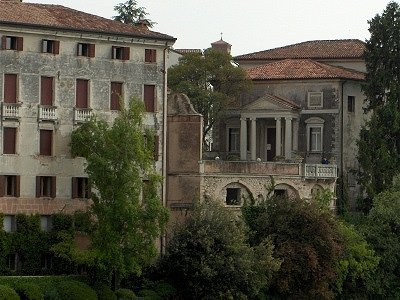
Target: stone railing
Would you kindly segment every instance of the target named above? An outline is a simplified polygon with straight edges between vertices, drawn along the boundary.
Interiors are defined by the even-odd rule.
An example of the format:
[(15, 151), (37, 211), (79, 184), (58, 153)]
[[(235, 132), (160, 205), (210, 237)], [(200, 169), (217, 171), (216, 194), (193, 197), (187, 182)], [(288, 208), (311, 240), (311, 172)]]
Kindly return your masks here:
[(305, 164), (304, 167), (304, 177), (307, 178), (336, 178), (337, 176), (337, 166), (332, 164)]
[(57, 112), (57, 108), (52, 106), (39, 106), (39, 120), (46, 120), (55, 121), (58, 119)]
[(19, 113), (20, 108), (20, 105), (16, 103), (4, 103), (3, 101), (2, 106), (2, 117), (5, 118), (19, 118), (20, 116), (20, 111)]
[(92, 110), (87, 108), (75, 108), (74, 111), (74, 122), (77, 123), (88, 121), (92, 115)]

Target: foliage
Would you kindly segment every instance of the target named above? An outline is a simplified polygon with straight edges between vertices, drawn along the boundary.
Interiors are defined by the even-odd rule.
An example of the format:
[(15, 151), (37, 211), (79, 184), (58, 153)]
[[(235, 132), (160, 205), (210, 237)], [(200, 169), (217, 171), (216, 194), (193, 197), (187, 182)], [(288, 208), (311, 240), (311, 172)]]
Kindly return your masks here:
[(94, 290), (92, 289), (86, 284), (82, 282), (71, 280), (67, 281), (63, 281), (59, 282), (57, 286), (58, 294), (60, 300), (97, 300), (97, 296)]
[(132, 291), (128, 289), (121, 288), (117, 290), (116, 289), (115, 293), (118, 298), (118, 300), (135, 300), (136, 298), (136, 296), (133, 291)]
[(347, 172), (343, 170), (340, 176), (337, 181), (337, 198), (336, 203), (337, 213), (342, 216), (348, 213), (349, 205), (349, 191), (348, 180), (348, 176)]
[(168, 72), (168, 85), (173, 91), (184, 93), (190, 98), (191, 102), (198, 113), (202, 114), (204, 119), (203, 136), (204, 145), (207, 135), (213, 126), (224, 114), (227, 108), (233, 104), (239, 97), (250, 89), (251, 82), (247, 78), (244, 70), (231, 64), (232, 57), (227, 53), (211, 49), (204, 51), (204, 55), (197, 53), (187, 54), (180, 58), (179, 64), (170, 68)]
[(21, 284), (17, 284), (14, 288), (22, 300), (42, 300), (43, 298), (43, 294), (39, 287), (35, 284), (31, 283), (23, 283)]
[[(144, 7), (138, 7), (138, 4), (136, 0), (128, 0), (124, 3), (120, 3), (115, 6), (114, 9), (118, 14), (118, 15), (113, 17), (114, 20), (127, 24), (131, 24), (134, 25), (140, 20), (144, 20), (148, 13), (146, 12)], [(149, 23), (149, 27), (152, 27), (155, 23), (146, 19)]]
[(231, 211), (212, 201), (197, 205), (185, 223), (177, 228), (167, 246), (166, 253), (162, 258), (159, 270), (164, 271), (167, 279), (177, 290), (178, 295), (183, 299), (242, 299), (257, 295), (260, 289), (268, 284), (273, 272), (279, 268), (279, 263), (272, 256), (273, 247), (268, 241), (256, 248), (251, 248), (246, 242), (246, 229), (238, 217)]
[(154, 134), (143, 125), (143, 103), (137, 99), (132, 98), (128, 109), (122, 109), (119, 115), (111, 126), (104, 121), (94, 118), (73, 131), (71, 139), (71, 152), (75, 155), (84, 157), (87, 161), (86, 170), (95, 191), (92, 195), (93, 202), (91, 210), (95, 224), (93, 230), (90, 234), (91, 240), (91, 248), (87, 257), (91, 266), (107, 275), (109, 279), (113, 273), (117, 280), (132, 273), (140, 274), (143, 266), (151, 263), (157, 254), (154, 241), (164, 229), (168, 217), (167, 210), (163, 207), (158, 195), (158, 188), (160, 180), (153, 167), (153, 154)]
[(390, 2), (383, 13), (374, 17), (369, 23), (371, 36), (366, 45), (365, 58), (367, 70), (366, 81), (363, 89), (367, 98), (366, 107), (371, 114), (371, 118), (361, 130), (358, 145), (358, 158), (361, 168), (359, 179), (368, 195), (366, 210), (370, 210), (372, 197), (390, 187), (394, 175), (400, 172), (400, 38), (400, 8), (398, 3)]
[(15, 290), (9, 287), (4, 285), (0, 285), (0, 300), (20, 300), (20, 298), (18, 295), (15, 291)]
[(99, 284), (94, 287), (98, 297), (98, 300), (117, 300), (117, 296), (116, 295), (111, 289), (108, 285), (103, 284)]

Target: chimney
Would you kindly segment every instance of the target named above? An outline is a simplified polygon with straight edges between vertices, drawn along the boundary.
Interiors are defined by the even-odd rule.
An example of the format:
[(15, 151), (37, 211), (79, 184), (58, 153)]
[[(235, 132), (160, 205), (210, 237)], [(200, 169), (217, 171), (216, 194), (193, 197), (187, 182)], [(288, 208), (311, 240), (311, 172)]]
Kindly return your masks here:
[(230, 54), (231, 52), (231, 44), (230, 44), (226, 42), (222, 39), (222, 32), (221, 34), (221, 38), (220, 40), (213, 43), (211, 43), (211, 45), (212, 49), (223, 52)]
[(139, 19), (139, 20), (135, 22), (135, 26), (136, 26), (140, 28), (145, 30), (149, 30), (149, 28), (151, 25), (150, 21), (146, 19)]

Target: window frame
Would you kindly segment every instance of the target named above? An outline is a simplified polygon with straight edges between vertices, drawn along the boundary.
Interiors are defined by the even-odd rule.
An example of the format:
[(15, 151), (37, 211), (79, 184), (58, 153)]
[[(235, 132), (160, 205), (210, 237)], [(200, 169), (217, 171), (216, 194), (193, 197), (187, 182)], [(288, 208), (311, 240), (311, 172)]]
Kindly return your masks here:
[[(308, 108), (316, 109), (321, 108), (323, 108), (323, 92), (308, 92), (307, 97), (307, 104)], [(320, 96), (320, 101), (321, 99), (320, 105), (311, 105), (311, 97), (315, 97), (313, 96)]]
[[(90, 81), (89, 79), (81, 78), (77, 78), (75, 81), (75, 108), (82, 109), (89, 109), (90, 105)], [(84, 98), (80, 98), (80, 94), (78, 91), (80, 84), (77, 83), (80, 82), (83, 84), (85, 81), (86, 96), (85, 103), (84, 107), (82, 106), (80, 100)], [(79, 102), (79, 106), (78, 104)]]
[(3, 35), (2, 38), (2, 50), (6, 50), (23, 51), (23, 37), (17, 36), (13, 36)]
[(54, 54), (55, 55), (59, 54), (60, 43), (61, 42), (57, 40), (43, 39), (42, 42), (42, 53)]
[(156, 63), (157, 61), (157, 50), (153, 48), (151, 49), (145, 49), (145, 63)]
[[(55, 93), (54, 95), (55, 88), (54, 85), (55, 81), (53, 76), (41, 76), (40, 79), (40, 105), (45, 106), (54, 106)], [(51, 104), (44, 104), (44, 95), (50, 95), (51, 100)], [(51, 79), (51, 89), (50, 91), (46, 91), (48, 90), (44, 88), (48, 86), (45, 83), (44, 85), (44, 81)]]
[[(225, 201), (225, 205), (229, 207), (238, 207), (242, 205), (241, 196), (242, 198), (242, 188), (238, 187), (226, 187), (226, 194)], [(228, 199), (229, 195), (229, 190), (235, 191), (236, 193), (236, 200), (230, 199)]]
[[(48, 129), (40, 129), (39, 132), (39, 155), (42, 156), (53, 156), (53, 152), (54, 148), (53, 146), (54, 134), (54, 130)], [(49, 144), (47, 145), (48, 146), (44, 145), (46, 137), (47, 138), (51, 139), (50, 140)], [(50, 136), (45, 136), (45, 134), (47, 134)]]
[[(143, 89), (143, 99), (145, 107), (145, 112), (153, 113), (156, 112), (156, 106), (157, 108), (156, 101), (157, 100), (156, 93), (156, 85), (154, 84), (144, 84)], [(146, 91), (147, 88), (148, 90), (151, 86), (152, 90), (153, 88), (152, 99), (147, 98), (150, 93), (150, 91)]]
[[(227, 151), (231, 153), (239, 153), (240, 151), (240, 127), (236, 126), (231, 126), (227, 127)], [(232, 143), (231, 142), (232, 130), (238, 131), (235, 133), (237, 141), (236, 143), (237, 149), (236, 148), (234, 149), (231, 148)]]
[[(16, 220), (16, 216), (14, 215), (4, 215), (3, 218), (3, 231), (8, 232), (15, 232), (17, 228)], [(8, 223), (7, 219), (8, 221), (9, 219), (10, 226), (7, 226), (6, 228), (6, 223)]]
[(355, 96), (353, 96), (349, 95), (347, 98), (347, 109), (348, 113), (354, 113), (355, 111)]
[(72, 184), (71, 191), (71, 199), (90, 199), (91, 197), (91, 187), (90, 182), (88, 177), (72, 177), (71, 180)]
[[(321, 153), (323, 152), (324, 140), (324, 124), (325, 120), (321, 118), (317, 117), (311, 117), (305, 121), (306, 125), (307, 146), (307, 152), (312, 153)], [(318, 148), (312, 149), (313, 148), (311, 144), (312, 143), (311, 130), (313, 129), (320, 129), (320, 135), (319, 150)]]
[(116, 60), (129, 60), (130, 58), (130, 47), (116, 46), (112, 46), (111, 49), (111, 59)]
[[(8, 155), (16, 155), (17, 153), (17, 128), (15, 127), (10, 127), (4, 126), (3, 129), (3, 142), (2, 147), (3, 145), (2, 153)], [(9, 143), (10, 145), (10, 141), (5, 140), (9, 138), (10, 135), (5, 131), (9, 132), (13, 131), (12, 137), (13, 135), (12, 142), (12, 148), (9, 146), (6, 147), (6, 141), (8, 146)], [(7, 151), (4, 150), (8, 149), (7, 150)]]
[(45, 175), (47, 176), (36, 176), (36, 198), (55, 198), (56, 196), (56, 176), (49, 176)]
[(95, 44), (91, 43), (77, 43), (77, 56), (80, 57), (86, 57), (91, 58), (95, 57)]
[(18, 175), (11, 175), (5, 174), (7, 175), (0, 175), (0, 197), (20, 197), (20, 176)]
[[(19, 95), (19, 78), (18, 74), (10, 73), (5, 73), (3, 77), (3, 102), (7, 104), (14, 104), (18, 103)], [(12, 93), (10, 94), (8, 86), (12, 85)]]

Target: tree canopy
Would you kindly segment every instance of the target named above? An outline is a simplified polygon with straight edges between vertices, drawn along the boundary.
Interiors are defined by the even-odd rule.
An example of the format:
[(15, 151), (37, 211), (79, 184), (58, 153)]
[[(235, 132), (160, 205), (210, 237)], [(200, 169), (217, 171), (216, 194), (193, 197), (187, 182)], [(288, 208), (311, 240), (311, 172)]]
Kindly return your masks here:
[(145, 11), (145, 7), (138, 7), (138, 4), (136, 0), (127, 0), (126, 2), (117, 4), (114, 8), (114, 10), (119, 14), (115, 16), (114, 15), (113, 19), (122, 23), (135, 25), (138, 21), (143, 20), (147, 20), (149, 25), (147, 26), (152, 27), (155, 23), (145, 18), (149, 14)]
[(369, 21), (371, 37), (366, 44), (365, 59), (367, 70), (366, 81), (363, 87), (366, 98), (366, 109), (370, 114), (370, 119), (361, 130), (359, 143), (358, 160), (361, 166), (360, 177), (360, 182), (367, 192), (370, 201), (364, 205), (367, 210), (371, 207), (371, 199), (377, 194), (390, 187), (394, 175), (400, 172), (400, 6), (394, 2), (390, 2), (383, 13)]
[(203, 136), (203, 142), (206, 147), (206, 137), (217, 120), (223, 116), (227, 108), (235, 103), (236, 100), (250, 89), (251, 81), (247, 78), (244, 70), (232, 64), (232, 58), (230, 54), (212, 49), (208, 49), (203, 54), (197, 53), (189, 53), (180, 58), (179, 64), (174, 66), (169, 69), (168, 78), (168, 85), (174, 91), (186, 94), (190, 99), (196, 111), (203, 115), (204, 119)]

